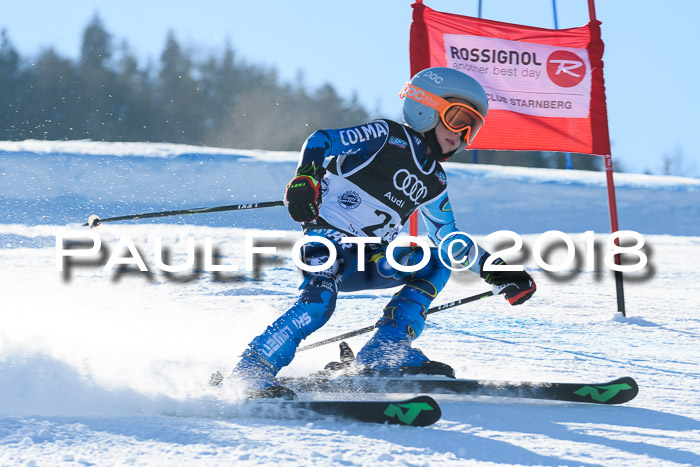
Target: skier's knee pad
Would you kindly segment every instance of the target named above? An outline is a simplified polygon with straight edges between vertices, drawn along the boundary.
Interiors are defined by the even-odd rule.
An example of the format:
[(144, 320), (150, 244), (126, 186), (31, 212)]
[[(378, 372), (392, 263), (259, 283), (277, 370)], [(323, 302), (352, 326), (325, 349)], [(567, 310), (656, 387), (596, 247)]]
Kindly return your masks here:
[(409, 281), (409, 284), (415, 281), (422, 281), (430, 284), (430, 286), (421, 286), (419, 282), (417, 287), (425, 292), (429, 296), (435, 297), (445, 286), (449, 279), (451, 272), (439, 259), (437, 248), (432, 248), (430, 260), (423, 268), (415, 273)]
[(425, 322), (427, 317), (426, 311), (426, 307), (420, 303), (403, 297), (399, 293), (394, 296), (384, 309), (382, 318), (377, 322), (377, 327), (386, 326), (392, 326), (397, 328), (404, 332), (410, 341), (416, 339), (422, 332), (425, 326)]
[(429, 306), (433, 299), (435, 298), (442, 288), (440, 288), (433, 282), (427, 279), (419, 278), (414, 278), (407, 282), (403, 287), (396, 295), (398, 295), (405, 299), (420, 303), (425, 306)]

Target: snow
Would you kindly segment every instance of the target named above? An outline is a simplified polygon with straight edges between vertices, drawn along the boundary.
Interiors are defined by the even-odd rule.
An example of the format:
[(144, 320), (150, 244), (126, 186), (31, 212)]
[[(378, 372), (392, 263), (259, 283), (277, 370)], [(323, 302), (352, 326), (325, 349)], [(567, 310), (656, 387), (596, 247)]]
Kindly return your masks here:
[[(428, 428), (370, 425), (324, 416), (279, 419), (252, 411), (234, 400), (234, 394), (205, 387), (211, 371), (228, 372), (247, 343), (295, 300), (297, 274), (288, 247), (300, 234), (282, 207), (101, 225), (97, 230), (106, 254), (116, 254), (119, 239), (131, 238), (150, 271), (105, 272), (99, 257), (57, 272), (56, 237), (84, 234), (83, 224), (92, 213), (105, 217), (132, 213), (278, 199), (296, 163), (296, 154), (139, 143), (59, 142), (0, 142), (0, 323), (0, 465), (268, 465), (700, 465), (700, 402), (696, 390), (700, 374), (700, 308), (693, 293), (700, 279), (700, 179), (615, 174), (621, 228), (643, 233), (650, 262), (641, 272), (624, 274), (627, 318), (616, 312), (614, 275), (601, 263), (609, 226), (604, 173), (448, 164), (450, 194), (460, 227), (493, 251), (500, 240), (486, 241), (489, 233), (507, 228), (523, 237), (526, 248), (510, 262), (522, 261), (538, 283), (538, 293), (527, 304), (512, 308), (498, 296), (431, 315), (427, 329), (416, 344), (432, 358), (451, 363), (460, 377), (504, 380), (604, 382), (624, 374), (636, 378), (641, 390), (636, 399), (620, 407), (482, 397), (442, 397), (443, 420)], [(221, 273), (186, 271), (169, 275), (155, 268), (155, 239), (160, 236), (175, 265), (185, 263), (187, 238), (192, 237), (199, 248), (209, 236), (218, 250), (217, 263), (245, 265), (245, 237), (269, 232), (287, 237), (274, 241), (278, 253), (264, 256), (258, 279), (253, 272)], [(341, 294), (336, 312), (327, 325), (308, 339), (309, 343), (369, 325), (376, 320), (393, 290)], [(577, 265), (560, 273), (547, 273), (532, 259), (535, 240), (548, 229), (565, 231), (576, 244)], [(282, 375), (302, 375), (317, 370), (338, 353), (332, 345), (301, 353)], [(455, 273), (435, 305), (489, 289), (469, 272)], [(585, 271), (583, 231), (596, 231), (596, 268)], [(566, 252), (556, 247), (546, 259), (554, 265)], [(356, 351), (367, 338), (366, 334), (347, 341)]]

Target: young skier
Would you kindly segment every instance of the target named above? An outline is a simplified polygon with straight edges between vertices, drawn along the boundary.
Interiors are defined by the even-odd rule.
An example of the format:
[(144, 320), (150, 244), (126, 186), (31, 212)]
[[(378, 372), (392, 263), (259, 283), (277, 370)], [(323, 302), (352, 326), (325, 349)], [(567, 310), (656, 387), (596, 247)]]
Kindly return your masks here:
[[(275, 378), (279, 370), (291, 362), (300, 342), (326, 323), (334, 311), (338, 292), (403, 286), (386, 305), (374, 335), (357, 354), (356, 364), (383, 374), (442, 374), (454, 378), (454, 371), (446, 364), (430, 361), (424, 353), (410, 345), (424, 330), (427, 308), (447, 282), (451, 271), (439, 260), (447, 258), (445, 249), (431, 248), (427, 264), (416, 272), (405, 273), (391, 267), (386, 260), (386, 245), (395, 238), (410, 215), (419, 208), (429, 236), (437, 246), (449, 234), (462, 241), (453, 243), (452, 257), (460, 259), (488, 283), (498, 287), (510, 304), (517, 305), (529, 299), (537, 289), (528, 272), (484, 271), (484, 263), (490, 255), (482, 248), (476, 248), (473, 242), (456, 228), (447, 192), (447, 178), (440, 164), (471, 143), (483, 124), (488, 110), (487, 96), (477, 81), (462, 72), (444, 67), (432, 67), (419, 72), (402, 89), (404, 125), (385, 119), (350, 128), (316, 131), (305, 142), (295, 177), (287, 186), (285, 199), (291, 218), (301, 223), (306, 235), (329, 239), (337, 251), (337, 261), (321, 272), (304, 272), (298, 301), (251, 343), (232, 372), (232, 378), (244, 382), (249, 396), (295, 398), (294, 392), (281, 386)], [(309, 243), (303, 247), (302, 260), (309, 266), (325, 264), (330, 252), (322, 243)], [(423, 250), (406, 246), (394, 249), (394, 258), (400, 265), (413, 266), (423, 259)], [(379, 237), (382, 243), (369, 244), (364, 248), (355, 243), (342, 243), (344, 237)], [(358, 254), (365, 259), (364, 272), (358, 269)], [(497, 258), (492, 264), (506, 264)]]

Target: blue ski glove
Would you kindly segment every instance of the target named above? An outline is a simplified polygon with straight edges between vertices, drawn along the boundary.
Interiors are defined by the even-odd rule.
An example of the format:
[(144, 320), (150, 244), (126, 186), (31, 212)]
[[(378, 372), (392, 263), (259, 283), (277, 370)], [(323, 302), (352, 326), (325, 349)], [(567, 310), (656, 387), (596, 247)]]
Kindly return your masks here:
[(285, 202), (291, 217), (297, 222), (310, 222), (318, 218), (320, 208), (322, 199), (321, 189), (321, 181), (326, 172), (325, 168), (318, 166), (314, 163), (307, 163), (299, 166), (297, 169), (295, 178), (286, 186)]
[[(520, 305), (529, 299), (536, 292), (536, 284), (530, 275), (525, 271), (484, 271), (483, 268), (486, 256), (481, 259), (480, 266), (481, 271), (480, 275), (487, 283), (498, 287), (500, 290), (499, 294), (504, 294), (507, 301), (512, 305)], [(492, 265), (504, 265), (506, 264), (502, 259), (498, 258), (493, 261)]]

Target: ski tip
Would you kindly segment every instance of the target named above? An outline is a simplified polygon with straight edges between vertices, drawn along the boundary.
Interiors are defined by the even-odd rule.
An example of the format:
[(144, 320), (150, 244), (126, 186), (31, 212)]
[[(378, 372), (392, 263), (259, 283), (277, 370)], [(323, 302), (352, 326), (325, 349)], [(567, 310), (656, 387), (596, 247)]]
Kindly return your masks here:
[(636, 381), (633, 377), (628, 376), (624, 376), (624, 377), (619, 378), (616, 380), (612, 382), (615, 383), (624, 383), (638, 389), (638, 385)]
[(573, 393), (577, 401), (602, 404), (622, 404), (630, 401), (636, 397), (639, 391), (638, 383), (631, 377), (625, 376), (603, 384), (589, 385), (585, 385), (577, 389)]
[(425, 427), (433, 424), (440, 420), (442, 413), (440, 406), (432, 397), (425, 395), (420, 395), (404, 401), (396, 402), (389, 402), (383, 413), (384, 421), (390, 424), (394, 424)]
[(618, 384), (624, 384), (630, 386), (624, 393), (624, 397), (625, 398), (621, 397), (621, 402), (616, 402), (619, 403), (628, 402), (636, 397), (639, 391), (639, 387), (635, 379), (629, 376), (624, 377), (620, 378), (615, 382)]
[(628, 402), (635, 398), (639, 391), (639, 387), (636, 381), (631, 376), (625, 376), (611, 383), (612, 387), (618, 386), (622, 389), (607, 402), (609, 404), (620, 404)]

